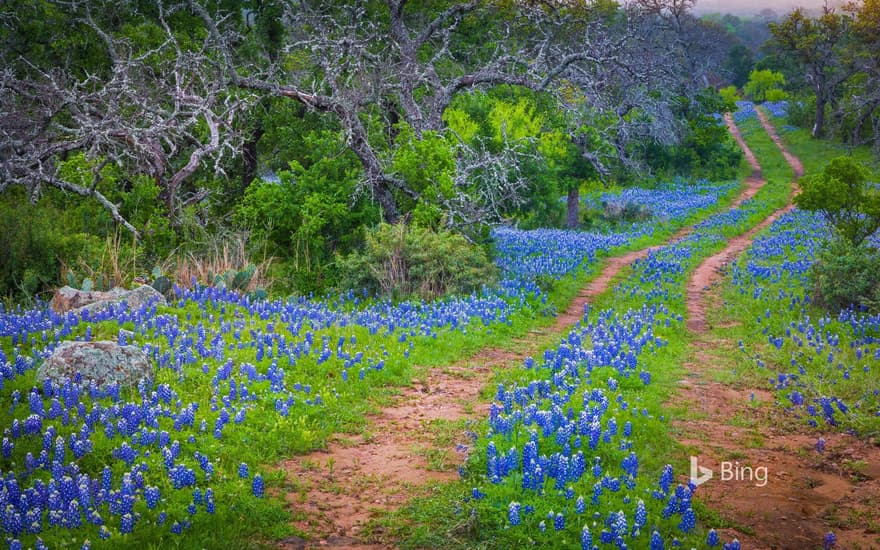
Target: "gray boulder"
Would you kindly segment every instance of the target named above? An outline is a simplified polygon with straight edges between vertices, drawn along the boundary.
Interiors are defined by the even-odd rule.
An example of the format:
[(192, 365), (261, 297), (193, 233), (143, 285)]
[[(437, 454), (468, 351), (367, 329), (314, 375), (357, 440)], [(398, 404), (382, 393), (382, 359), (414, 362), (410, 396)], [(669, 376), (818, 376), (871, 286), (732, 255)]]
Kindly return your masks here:
[(50, 357), (37, 369), (37, 378), (41, 382), (47, 379), (60, 384), (75, 378), (76, 373), (80, 374), (82, 383), (86, 385), (95, 384), (102, 389), (114, 384), (119, 384), (124, 387), (136, 386), (141, 379), (152, 380), (154, 373), (154, 368), (147, 355), (136, 346), (121, 346), (114, 342), (106, 341), (85, 342), (67, 341), (59, 344)]
[(116, 300), (126, 292), (123, 288), (117, 287), (107, 292), (78, 290), (69, 286), (65, 286), (57, 289), (49, 305), (52, 309), (58, 313), (64, 313), (84, 307), (97, 302)]
[(92, 313), (105, 308), (112, 304), (126, 302), (130, 308), (136, 309), (153, 299), (163, 305), (167, 303), (163, 295), (148, 285), (142, 285), (132, 290), (128, 290), (118, 287), (106, 292), (90, 291), (84, 291), (65, 286), (58, 289), (50, 303), (51, 308), (58, 313), (65, 313), (69, 311), (80, 313), (86, 310)]

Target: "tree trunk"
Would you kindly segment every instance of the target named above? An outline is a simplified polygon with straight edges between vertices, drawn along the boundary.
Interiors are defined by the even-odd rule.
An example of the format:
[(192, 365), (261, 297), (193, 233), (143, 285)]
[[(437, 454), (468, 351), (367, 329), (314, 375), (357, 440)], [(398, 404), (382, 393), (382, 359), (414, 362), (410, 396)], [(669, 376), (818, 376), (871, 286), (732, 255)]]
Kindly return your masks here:
[(579, 228), (579, 186), (575, 185), (568, 189), (567, 202), (567, 228), (573, 230)]
[(264, 133), (262, 122), (258, 122), (255, 128), (243, 145), (242, 150), (242, 165), (241, 186), (239, 192), (239, 196), (243, 195), (251, 183), (256, 179), (258, 166), (257, 163), (257, 146), (258, 142)]
[(400, 215), (395, 198), (391, 190), (389, 185), (385, 179), (381, 178), (379, 182), (370, 182), (374, 190), (375, 197), (382, 209), (383, 220), (390, 224), (394, 224), (400, 219)]
[(819, 138), (823, 136), (825, 123), (825, 109), (826, 101), (822, 94), (816, 94), (816, 105), (815, 122), (812, 131), (812, 136), (815, 138)]
[(364, 170), (364, 176), (371, 188), (374, 197), (381, 207), (384, 221), (391, 224), (396, 223), (400, 217), (396, 199), (392, 191), (392, 183), (384, 172), (379, 158), (367, 139), (367, 132), (356, 113), (345, 111), (339, 111), (340, 117), (348, 134), (349, 146), (361, 162)]

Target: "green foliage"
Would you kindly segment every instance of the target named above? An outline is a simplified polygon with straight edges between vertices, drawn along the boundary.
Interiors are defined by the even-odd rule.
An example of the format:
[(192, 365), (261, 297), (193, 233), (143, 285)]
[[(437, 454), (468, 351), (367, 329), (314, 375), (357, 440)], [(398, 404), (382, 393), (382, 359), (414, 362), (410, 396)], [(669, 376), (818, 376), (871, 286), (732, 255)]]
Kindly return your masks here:
[(336, 259), (343, 276), (341, 283), (342, 288), (365, 289), (372, 293), (397, 298), (416, 296), (426, 299), (433, 299), (448, 293), (464, 294), (472, 292), (493, 281), (496, 275), (496, 268), (484, 249), (470, 243), (461, 235), (443, 230), (435, 230), (415, 225), (399, 224), (395, 225), (382, 224), (367, 232), (364, 250)]
[(853, 305), (866, 307), (873, 310), (880, 308), (880, 257), (877, 250), (866, 244), (865, 240), (880, 228), (880, 191), (868, 181), (868, 170), (853, 158), (841, 156), (833, 159), (820, 172), (801, 178), (800, 183), (802, 191), (795, 199), (795, 203), (799, 208), (820, 213), (834, 232), (833, 238), (826, 242), (810, 272), (814, 303), (833, 311)]
[(785, 78), (781, 73), (775, 72), (768, 69), (751, 71), (748, 81), (743, 90), (746, 96), (752, 100), (757, 102), (770, 101), (777, 101), (787, 97), (781, 88), (785, 85)]
[(644, 146), (644, 159), (654, 172), (668, 176), (680, 175), (719, 180), (729, 179), (736, 175), (742, 156), (741, 152), (728, 133), (726, 127), (715, 118), (715, 114), (731, 110), (726, 100), (711, 88), (707, 88), (692, 101), (685, 97), (679, 97), (678, 111), (681, 117), (687, 121), (687, 127), (679, 144), (667, 147), (657, 143), (649, 143)]
[(364, 198), (352, 200), (362, 170), (354, 155), (344, 148), (344, 135), (336, 131), (324, 129), (312, 131), (301, 137), (303, 144), (300, 159), (291, 161), (288, 170), (279, 173), (279, 181), (256, 181), (249, 186), (243, 199), (234, 209), (234, 219), (237, 226), (251, 230), (254, 242), (264, 246), (266, 252), (279, 260), (273, 274), (281, 289), (305, 293), (321, 290), (335, 283), (334, 253), (346, 253), (360, 242), (363, 227), (379, 220), (378, 208)]
[(857, 247), (861, 245), (865, 239), (880, 229), (880, 191), (873, 185), (868, 183), (868, 170), (850, 157), (839, 157), (830, 161), (821, 173), (811, 175), (801, 179), (802, 192), (795, 198), (795, 204), (801, 209), (819, 212), (832, 227), (838, 237)]
[(454, 180), (456, 172), (455, 155), (456, 150), (454, 143), (435, 131), (427, 130), (418, 135), (408, 124), (400, 123), (397, 127), (396, 147), (393, 154), (392, 165), (392, 172), (403, 179), (421, 196), (420, 201), (416, 202), (402, 196), (398, 202), (404, 205), (404, 209), (411, 211), (416, 222), (428, 226), (435, 226), (441, 222), (441, 213), (438, 205), (444, 200), (452, 198), (455, 193)]
[[(725, 102), (726, 105), (730, 106), (735, 105), (736, 101), (741, 99), (738, 91), (736, 86), (733, 85), (725, 87), (719, 89), (718, 92), (721, 97)], [(735, 109), (731, 106), (727, 111), (732, 111)]]
[(784, 100), (788, 98), (788, 93), (781, 89), (771, 89), (766, 92), (765, 97), (766, 101), (772, 102), (776, 102)]
[(498, 99), (493, 102), (488, 118), (489, 125), (492, 130), (492, 137), (499, 145), (509, 140), (520, 140), (538, 137), (543, 128), (543, 117), (537, 112), (533, 103), (527, 98), (520, 97), (514, 102)]
[(741, 87), (745, 85), (748, 80), (749, 74), (752, 70), (754, 66), (754, 57), (751, 51), (744, 44), (737, 44), (729, 51), (727, 60), (725, 62), (725, 67), (732, 75), (732, 83), (734, 87)]
[(809, 277), (813, 287), (813, 302), (833, 312), (852, 306), (862, 306), (873, 311), (880, 309), (880, 252), (864, 244), (854, 245), (845, 239), (834, 239), (827, 243), (810, 269)]
[(816, 108), (815, 97), (811, 95), (805, 97), (801, 96), (794, 100), (789, 101), (786, 117), (788, 124), (805, 129), (810, 129), (814, 122), (815, 112)]
[[(0, 264), (0, 295), (21, 299), (28, 299), (60, 283), (65, 266), (78, 266), (81, 260), (92, 265), (100, 263), (103, 239), (84, 231), (75, 231), (64, 223), (65, 217), (62, 212), (45, 202), (35, 205), (30, 203), (21, 189), (9, 189), (0, 199), (0, 256), (3, 260)], [(81, 284), (81, 278), (75, 277), (77, 285)]]
[(499, 86), (487, 91), (479, 91), (458, 95), (442, 116), (448, 127), (448, 135), (477, 150), (483, 149), (496, 153), (505, 147), (515, 146), (529, 153), (526, 159), (521, 157), (518, 168), (530, 187), (522, 194), (520, 205), (504, 205), (501, 214), (519, 219), (521, 227), (555, 226), (561, 224), (563, 211), (557, 199), (568, 183), (568, 166), (580, 156), (572, 145), (556, 105), (545, 95), (512, 86)]
[[(9, 260), (0, 263), (0, 295), (30, 300), (37, 294), (67, 283), (80, 289), (89, 278), (94, 290), (107, 290), (113, 286), (128, 283), (137, 275), (137, 266), (154, 264), (169, 254), (178, 243), (178, 236), (170, 225), (162, 202), (159, 198), (160, 189), (153, 179), (145, 177), (126, 178), (116, 165), (109, 164), (101, 170), (100, 191), (119, 207), (119, 212), (141, 230), (141, 239), (136, 242), (128, 240), (119, 233), (116, 223), (105, 209), (90, 198), (65, 193), (55, 189), (47, 189), (36, 203), (32, 203), (21, 188), (9, 188), (0, 197), (0, 255)], [(84, 154), (76, 154), (59, 164), (62, 176), (73, 182), (87, 186), (91, 184), (96, 161), (87, 159)]]

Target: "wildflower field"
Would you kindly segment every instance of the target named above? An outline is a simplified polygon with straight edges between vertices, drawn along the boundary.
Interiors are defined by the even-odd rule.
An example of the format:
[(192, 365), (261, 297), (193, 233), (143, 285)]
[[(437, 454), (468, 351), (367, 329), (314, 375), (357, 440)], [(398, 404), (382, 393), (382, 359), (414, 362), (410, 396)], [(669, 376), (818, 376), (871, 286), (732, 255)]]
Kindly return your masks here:
[[(557, 315), (612, 257), (651, 246), (647, 254), (622, 270), (604, 293), (589, 301), (579, 322), (549, 337), (539, 351), (481, 380), (487, 415), (475, 414), (455, 440), (459, 443), (458, 480), (441, 483), (398, 509), (376, 514), (365, 533), (377, 544), (408, 547), (579, 548), (741, 548), (740, 537), (762, 535), (726, 518), (700, 499), (701, 491), (689, 477), (687, 448), (678, 441), (673, 424), (681, 412), (670, 404), (685, 376), (694, 336), (687, 328), (688, 281), (698, 265), (790, 201), (794, 175), (755, 118), (755, 107), (747, 102), (733, 117), (758, 157), (766, 183), (749, 199), (730, 209), (741, 182), (678, 181), (584, 197), (585, 204), (643, 205), (649, 218), (605, 232), (497, 228), (492, 235), (501, 281), (469, 296), (453, 296), (430, 302), (378, 300), (354, 289), (340, 295), (267, 300), (219, 287), (176, 288), (169, 305), (113, 306), (93, 314), (56, 314), (46, 305), (0, 310), (0, 515), (5, 546), (11, 548), (220, 548), (273, 547), (292, 535), (310, 541), (310, 534), (290, 525), (296, 506), (285, 500), (285, 474), (278, 462), (325, 447), (336, 435), (368, 431), (372, 417), (424, 372), (475, 357), (483, 350), (548, 329)], [(737, 344), (729, 363), (718, 366), (719, 378), (772, 394), (766, 405), (789, 418), (815, 441), (816, 454), (840, 431), (866, 438), (880, 430), (880, 317), (852, 309), (829, 315), (812, 306), (805, 275), (827, 230), (820, 217), (794, 209), (758, 233), (744, 254), (729, 265), (714, 290), (724, 306), (711, 317), (736, 322), (710, 331)], [(37, 381), (37, 368), (61, 342), (110, 340), (143, 348), (156, 368), (155, 378), (134, 388), (96, 389), (76, 379), (62, 385)], [(830, 527), (811, 547), (833, 547), (839, 535)], [(779, 104), (766, 109), (781, 129)], [(798, 155), (798, 136), (782, 133)], [(821, 158), (800, 157), (819, 166)]]

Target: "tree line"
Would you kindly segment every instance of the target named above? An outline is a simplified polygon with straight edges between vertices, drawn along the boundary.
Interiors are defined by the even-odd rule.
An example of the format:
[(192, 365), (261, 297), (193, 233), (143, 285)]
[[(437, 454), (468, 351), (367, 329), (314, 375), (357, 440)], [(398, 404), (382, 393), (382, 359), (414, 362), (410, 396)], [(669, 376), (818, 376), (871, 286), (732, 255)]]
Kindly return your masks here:
[[(70, 268), (77, 253), (93, 264), (119, 227), (135, 238), (131, 262), (147, 270), (176, 250), (225, 231), (246, 229), (264, 253), (279, 258), (278, 269), (299, 290), (320, 289), (333, 279), (334, 258), (358, 247), (365, 229), (381, 221), (457, 231), (473, 241), (485, 240), (487, 224), (506, 222), (525, 226), (580, 225), (579, 192), (604, 182), (627, 182), (650, 175), (690, 174), (723, 177), (732, 173), (739, 156), (712, 114), (730, 108), (712, 86), (731, 79), (729, 31), (692, 14), (692, 0), (639, 0), (635, 2), (359, 0), (340, 2), (309, 0), (217, 0), (161, 1), (11, 0), (0, 5), (3, 68), (0, 72), (0, 193), (8, 219), (36, 218), (28, 231), (5, 241), (7, 257), (27, 258), (46, 248), (54, 258), (39, 269), (24, 259), (2, 273), (4, 292), (50, 284), (59, 263)], [(6, 233), (22, 226), (8, 221)]]

